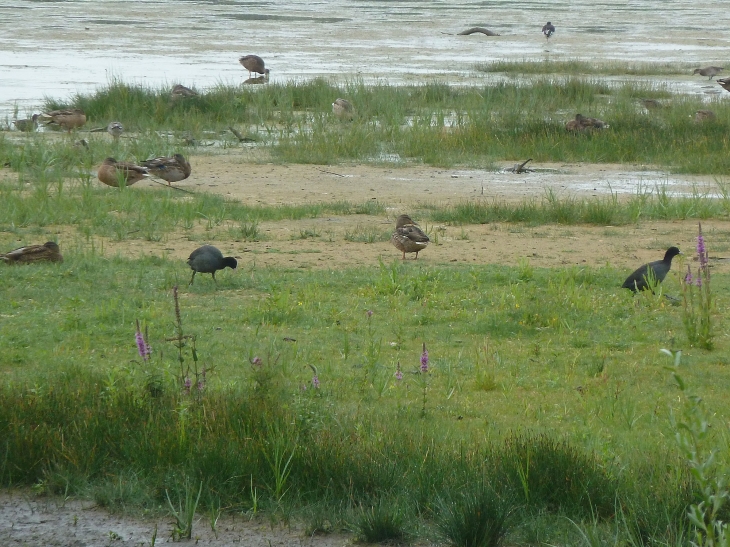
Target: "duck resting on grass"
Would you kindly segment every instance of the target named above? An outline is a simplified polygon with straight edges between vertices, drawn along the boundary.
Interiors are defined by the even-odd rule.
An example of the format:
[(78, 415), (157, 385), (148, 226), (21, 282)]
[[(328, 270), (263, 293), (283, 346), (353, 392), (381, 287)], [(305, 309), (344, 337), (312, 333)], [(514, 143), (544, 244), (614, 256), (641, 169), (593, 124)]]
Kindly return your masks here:
[(62, 262), (63, 258), (60, 252), (60, 249), (57, 243), (50, 241), (42, 245), (32, 245), (19, 248), (4, 254), (0, 254), (0, 260), (8, 264), (28, 264), (36, 262)]
[(183, 155), (179, 153), (169, 157), (159, 157), (141, 162), (141, 165), (146, 168), (151, 175), (158, 177), (168, 182), (168, 186), (172, 182), (177, 182), (185, 179), (189, 177), (191, 173), (191, 167), (189, 163)]
[(57, 126), (66, 129), (69, 134), (72, 129), (82, 127), (86, 122), (86, 116), (83, 110), (79, 109), (66, 109), (62, 110), (56, 110), (46, 113), (41, 114), (40, 118), (42, 122), (49, 126)]
[(431, 240), (408, 215), (404, 214), (398, 217), (396, 223), (396, 228), (391, 237), (391, 242), (398, 250), (402, 251), (404, 261), (406, 253), (416, 253), (415, 258), (418, 259), (418, 253), (426, 247)]
[(340, 119), (349, 120), (353, 119), (354, 115), (354, 108), (351, 102), (345, 99), (337, 98), (332, 104), (333, 114)]
[(215, 272), (228, 267), (232, 269), (237, 269), (237, 260), (233, 257), (224, 257), (221, 251), (217, 248), (211, 245), (203, 245), (192, 252), (187, 261), (188, 264), (193, 271), (189, 285), (193, 284), (194, 278), (196, 273), (211, 273), (214, 281), (217, 283), (215, 276)]
[(663, 281), (670, 270), (672, 261), (675, 255), (682, 254), (677, 247), (673, 246), (667, 250), (663, 259), (644, 264), (627, 277), (622, 286), (622, 287), (630, 290), (635, 293), (639, 291), (650, 290), (653, 292), (653, 287), (657, 285)]
[(112, 157), (107, 157), (98, 169), (97, 176), (100, 181), (108, 186), (117, 187), (122, 183), (126, 186), (130, 186), (144, 178), (149, 176), (147, 168), (142, 166), (127, 162), (119, 162)]

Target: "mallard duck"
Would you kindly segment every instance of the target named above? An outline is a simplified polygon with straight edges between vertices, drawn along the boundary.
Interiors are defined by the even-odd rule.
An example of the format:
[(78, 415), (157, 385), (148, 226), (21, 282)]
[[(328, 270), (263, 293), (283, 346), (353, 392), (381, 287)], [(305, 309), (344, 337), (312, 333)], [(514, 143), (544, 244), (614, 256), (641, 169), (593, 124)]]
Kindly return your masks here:
[(149, 173), (166, 181), (169, 183), (183, 180), (189, 177), (191, 173), (191, 167), (189, 163), (182, 154), (175, 154), (170, 157), (159, 157), (141, 162), (141, 165), (147, 169)]
[(83, 126), (86, 122), (86, 116), (83, 110), (79, 109), (67, 109), (63, 110), (57, 110), (42, 114), (40, 117), (46, 125), (56, 125), (66, 129), (70, 134), (71, 130)]
[(578, 113), (573, 120), (569, 120), (565, 125), (566, 130), (574, 132), (580, 132), (595, 129), (601, 129), (609, 126), (600, 119), (588, 117), (584, 117), (582, 114)]
[(403, 252), (403, 259), (405, 259), (405, 254), (415, 252), (416, 254), (415, 259), (418, 259), (418, 252), (424, 249), (428, 244), (430, 239), (408, 215), (404, 214), (398, 217), (396, 223), (396, 228), (391, 237), (392, 244), (398, 249)]
[(116, 141), (124, 131), (123, 125), (117, 121), (113, 121), (108, 124), (107, 131)]
[(188, 258), (187, 262), (193, 272), (189, 285), (193, 284), (194, 278), (196, 273), (211, 273), (214, 281), (217, 283), (215, 279), (215, 272), (228, 267), (233, 269), (237, 269), (237, 260), (233, 257), (224, 257), (221, 251), (217, 248), (211, 245), (203, 245), (192, 252)]
[(667, 250), (663, 259), (651, 262), (643, 265), (634, 271), (623, 283), (622, 288), (630, 289), (634, 292), (641, 291), (651, 288), (647, 277), (652, 278), (656, 284), (662, 282), (670, 270), (673, 257), (681, 253), (677, 247), (673, 246)]
[(18, 130), (24, 132), (28, 132), (33, 131), (37, 128), (39, 115), (34, 113), (30, 119), (25, 119), (13, 120), (13, 123)]
[(545, 36), (547, 41), (551, 37), (554, 32), (555, 34), (555, 28), (549, 20), (542, 28), (542, 32)]
[(354, 117), (354, 108), (351, 102), (345, 99), (337, 98), (332, 104), (332, 110), (335, 116), (341, 119), (345, 119), (349, 120)]
[(191, 89), (181, 84), (176, 84), (173, 88), (171, 92), (171, 99), (175, 100), (193, 97), (197, 97), (198, 93)]
[(11, 264), (25, 264), (44, 261), (53, 262), (62, 262), (63, 258), (57, 243), (50, 241), (42, 245), (32, 245), (19, 248), (4, 254), (0, 254), (0, 259), (6, 263)]
[(117, 188), (123, 180), (125, 186), (130, 186), (148, 176), (148, 171), (146, 167), (127, 162), (118, 162), (112, 157), (108, 157), (102, 163), (98, 169), (97, 177), (103, 184)]
[(698, 73), (703, 76), (708, 76), (710, 81), (715, 76), (720, 73), (723, 69), (723, 67), (711, 66), (702, 68), (698, 68), (693, 71), (693, 75), (698, 74)]
[(722, 79), (718, 79), (717, 82), (720, 86), (724, 88), (725, 90), (730, 92), (730, 78), (726, 78)]
[(659, 101), (655, 99), (640, 99), (641, 102), (644, 107), (649, 110), (663, 108), (664, 105)]
[(265, 64), (263, 59), (256, 55), (247, 55), (240, 58), (239, 62), (243, 67), (249, 71), (249, 79), (252, 73), (262, 74), (268, 76), (270, 70), (265, 68)]
[(707, 110), (703, 109), (704, 110), (696, 110), (694, 120), (696, 123), (700, 123), (714, 120), (716, 117), (715, 113), (711, 110)]

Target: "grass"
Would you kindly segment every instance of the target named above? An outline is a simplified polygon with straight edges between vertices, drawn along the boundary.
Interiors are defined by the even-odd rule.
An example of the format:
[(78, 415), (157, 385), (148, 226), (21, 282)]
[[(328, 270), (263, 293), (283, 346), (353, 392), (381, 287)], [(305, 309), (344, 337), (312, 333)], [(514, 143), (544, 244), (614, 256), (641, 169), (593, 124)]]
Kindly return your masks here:
[(506, 61), (502, 60), (475, 64), (475, 70), (482, 72), (498, 72), (510, 74), (570, 74), (620, 76), (668, 76), (691, 75), (694, 68), (699, 66), (686, 63), (644, 63), (640, 62), (630, 63), (615, 61), (602, 62), (598, 63), (573, 59), (558, 61), (554, 60), (532, 61)]
[[(107, 139), (94, 139), (85, 163), (68, 150), (69, 144), (46, 157), (58, 158), (53, 168), (95, 165), (112, 152), (117, 159), (144, 158), (174, 151), (184, 143), (209, 141), (223, 149), (242, 146), (228, 129), (231, 125), (252, 137), (278, 161), (323, 164), (351, 161), (386, 163), (396, 160), (442, 166), (465, 165), (483, 167), (498, 161), (517, 161), (530, 157), (536, 162), (636, 163), (658, 165), (675, 172), (724, 175), (730, 166), (725, 150), (730, 118), (730, 107), (720, 99), (709, 104), (698, 97), (671, 93), (665, 85), (642, 82), (608, 83), (595, 77), (562, 77), (537, 75), (526, 83), (504, 82), (482, 87), (456, 87), (434, 82), (416, 86), (365, 85), (358, 81), (337, 85), (318, 78), (310, 82), (231, 87), (219, 86), (189, 100), (171, 102), (167, 90), (146, 88), (115, 81), (91, 95), (77, 95), (67, 102), (49, 100), (44, 108), (76, 106), (86, 109), (90, 126), (104, 126), (111, 120), (120, 120), (139, 138), (123, 139), (115, 151)], [(0, 142), (0, 155), (15, 169), (23, 169), (23, 165), (44, 165), (43, 147), (32, 148), (39, 135), (31, 135), (29, 143), (19, 147), (4, 136)], [(564, 124), (578, 112), (606, 120), (610, 129), (589, 135), (573, 135), (564, 130)], [(351, 122), (344, 122), (331, 115), (331, 101), (341, 95), (355, 103), (358, 116)], [(708, 108), (714, 110), (717, 118), (710, 123), (694, 123), (695, 110)], [(640, 104), (642, 98), (660, 98), (668, 107), (647, 112)], [(515, 65), (529, 71), (531, 63)]]
[[(718, 424), (725, 419), (722, 386), (727, 380), (726, 337), (720, 337), (716, 353), (693, 350), (683, 342), (680, 310), (651, 295), (632, 296), (617, 288), (621, 275), (610, 267), (556, 269), (492, 266), (431, 266), (400, 262), (333, 272), (258, 268), (254, 275), (222, 276), (217, 286), (202, 284), (180, 290), (181, 319), (187, 333), (196, 335), (197, 362), (210, 370), (205, 389), (193, 398), (179, 388), (176, 350), (168, 340), (174, 338), (172, 285), (188, 279), (185, 265), (162, 258), (127, 259), (69, 250), (64, 264), (4, 269), (4, 288), (9, 297), (0, 301), (0, 341), (4, 350), (0, 421), (3, 436), (0, 481), (6, 485), (35, 485), (37, 489), (103, 499), (110, 507), (165, 506), (165, 491), (185, 493), (206, 512), (221, 506), (238, 512), (265, 511), (284, 519), (324, 504), (334, 523), (358, 522), (359, 531), (397, 538), (410, 521), (420, 536), (431, 537), (433, 525), (447, 516), (438, 500), (454, 499), (448, 530), (465, 521), (475, 538), (450, 538), (454, 544), (495, 544), (482, 538), (521, 538), (528, 528), (551, 543), (574, 532), (559, 519), (616, 528), (618, 503), (630, 525), (623, 532), (665, 539), (667, 519), (674, 519), (693, 498), (692, 483), (673, 446), (668, 414), (678, 403), (658, 349), (672, 342), (686, 351), (686, 379), (717, 413)], [(499, 512), (485, 522), (485, 497), (457, 498), (467, 484), (490, 484), (500, 499), (511, 500), (521, 516), (503, 531)], [(153, 361), (143, 362), (136, 354), (134, 335), (137, 318), (149, 333)], [(425, 387), (416, 376), (423, 341), (428, 343), (431, 375)], [(727, 306), (727, 275), (713, 277), (720, 310)], [(482, 388), (485, 359), (489, 365), (491, 389)], [(727, 320), (717, 314), (718, 332), (727, 332)], [(311, 364), (317, 368), (320, 386), (313, 388)], [(647, 490), (663, 504), (645, 504)], [(400, 362), (404, 380), (393, 377)], [(672, 531), (681, 535), (681, 520)]]

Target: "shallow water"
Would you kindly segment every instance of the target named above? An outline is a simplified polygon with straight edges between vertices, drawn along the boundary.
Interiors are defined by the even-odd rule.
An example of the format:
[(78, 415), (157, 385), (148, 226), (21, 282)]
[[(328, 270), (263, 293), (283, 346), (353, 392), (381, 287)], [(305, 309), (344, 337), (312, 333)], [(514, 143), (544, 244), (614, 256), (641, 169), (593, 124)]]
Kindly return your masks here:
[[(116, 78), (155, 87), (180, 83), (203, 90), (219, 83), (239, 84), (249, 75), (237, 62), (241, 55), (256, 53), (265, 59), (274, 81), (308, 79), (317, 76), (398, 83), (440, 79), (460, 84), (483, 83), (500, 76), (473, 72), (474, 63), (504, 59), (586, 59), (692, 63), (697, 65), (722, 64), (730, 55), (730, 12), (725, 1), (628, 0), (623, 2), (561, 1), (478, 1), (341, 0), (327, 1), (281, 0), (201, 0), (95, 1), (13, 0), (0, 3), (0, 120), (11, 117), (16, 106), (21, 116), (38, 109), (44, 97), (65, 99), (77, 92), (88, 92)], [(719, 86), (689, 75), (668, 81), (692, 93), (720, 92)], [(503, 34), (499, 37), (454, 35), (472, 26), (482, 26)], [(539, 29), (549, 18), (558, 29), (548, 44)]]

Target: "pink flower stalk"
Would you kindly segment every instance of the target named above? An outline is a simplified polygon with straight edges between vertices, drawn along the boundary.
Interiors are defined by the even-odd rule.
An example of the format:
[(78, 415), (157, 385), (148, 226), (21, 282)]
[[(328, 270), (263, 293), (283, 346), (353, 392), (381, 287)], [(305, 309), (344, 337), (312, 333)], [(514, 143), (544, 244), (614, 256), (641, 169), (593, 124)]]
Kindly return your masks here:
[(699, 259), (701, 268), (704, 268), (708, 263), (708, 254), (706, 250), (704, 239), (701, 229), (701, 223), (698, 223), (699, 229), (699, 234), (697, 238), (697, 252)]
[(320, 385), (320, 382), (317, 375), (315, 374), (312, 379), (312, 383), (313, 389), (319, 389)]
[(396, 371), (394, 375), (396, 379), (396, 380), (401, 381), (403, 377), (403, 375), (401, 369), (400, 362), (398, 362)]
[(136, 330), (135, 338), (138, 349), (139, 354), (145, 362), (147, 361), (151, 352), (150, 348), (146, 342), (141, 332), (140, 327), (139, 320), (137, 320), (136, 325), (137, 329)]
[(428, 367), (429, 359), (428, 351), (427, 351), (425, 343), (423, 343), (423, 351), (421, 356), (420, 361), (421, 364), (420, 369), (422, 373), (427, 373), (429, 369)]
[(693, 285), (694, 281), (689, 264), (687, 267), (687, 272), (684, 279), (684, 283), (687, 285)]
[(184, 386), (186, 393), (190, 393), (192, 382), (190, 378), (186, 376), (184, 382)]

